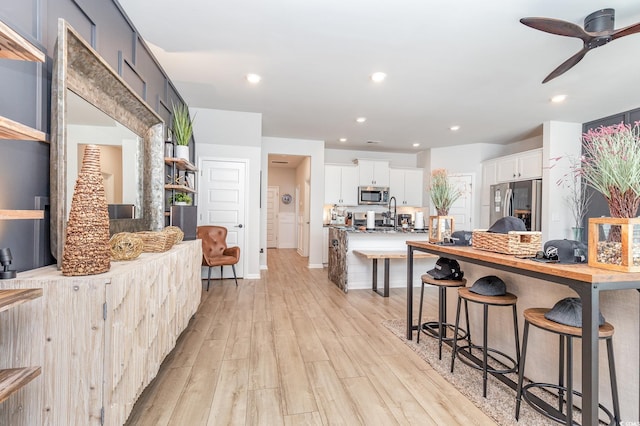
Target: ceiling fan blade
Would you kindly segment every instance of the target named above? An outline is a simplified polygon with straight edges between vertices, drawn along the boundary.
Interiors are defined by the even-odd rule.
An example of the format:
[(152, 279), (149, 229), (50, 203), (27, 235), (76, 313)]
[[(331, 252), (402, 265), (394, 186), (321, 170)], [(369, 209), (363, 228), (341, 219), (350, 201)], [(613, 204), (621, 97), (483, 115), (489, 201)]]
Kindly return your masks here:
[(559, 76), (567, 71), (579, 62), (586, 54), (590, 49), (585, 47), (577, 53), (571, 57), (561, 64), (553, 71), (543, 80), (543, 84)]
[(612, 40), (622, 37), (640, 32), (640, 23), (636, 23), (636, 24), (631, 25), (614, 31), (611, 36)]
[(558, 35), (579, 38), (586, 42), (590, 40), (593, 36), (588, 33), (581, 27), (570, 22), (551, 18), (530, 17), (528, 18), (521, 18), (520, 22), (532, 28), (545, 32)]

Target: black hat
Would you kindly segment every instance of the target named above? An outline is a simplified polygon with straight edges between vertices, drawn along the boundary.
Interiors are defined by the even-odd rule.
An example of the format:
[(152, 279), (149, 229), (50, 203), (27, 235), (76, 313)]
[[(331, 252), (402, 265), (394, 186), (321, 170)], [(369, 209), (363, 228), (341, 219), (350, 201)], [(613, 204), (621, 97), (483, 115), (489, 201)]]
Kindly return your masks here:
[(543, 255), (545, 260), (555, 260), (559, 263), (583, 263), (587, 261), (587, 246), (583, 243), (578, 241), (565, 239), (563, 240), (553, 240), (547, 241), (544, 245)]
[(463, 271), (461, 271), (459, 263), (456, 260), (443, 257), (440, 257), (437, 261), (434, 268), (426, 272), (435, 279), (462, 280), (463, 276)]
[(471, 245), (472, 233), (471, 231), (454, 231), (451, 236), (451, 240), (453, 241), (454, 245), (464, 246), (468, 246)]
[[(544, 314), (544, 317), (550, 320), (558, 323), (575, 327), (582, 327), (582, 303), (580, 298), (566, 298), (557, 302), (551, 310)], [(604, 324), (605, 320), (601, 312), (599, 312), (599, 318), (598, 322), (600, 326)]]
[(491, 275), (483, 277), (475, 281), (473, 285), (468, 290), (477, 294), (488, 296), (501, 296), (506, 294), (506, 284), (501, 279), (496, 276)]
[(499, 233), (505, 234), (511, 231), (526, 231), (526, 225), (522, 219), (511, 216), (507, 216), (499, 219), (488, 229), (488, 232)]

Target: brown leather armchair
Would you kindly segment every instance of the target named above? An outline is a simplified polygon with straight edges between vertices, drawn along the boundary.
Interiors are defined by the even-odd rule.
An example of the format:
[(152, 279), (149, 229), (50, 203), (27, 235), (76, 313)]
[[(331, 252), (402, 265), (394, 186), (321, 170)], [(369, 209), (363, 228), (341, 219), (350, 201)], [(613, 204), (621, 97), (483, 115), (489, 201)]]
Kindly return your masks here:
[(202, 240), (203, 255), (202, 266), (208, 266), (208, 273), (207, 292), (209, 289), (211, 272), (211, 268), (215, 266), (220, 266), (221, 270), (221, 280), (223, 276), (223, 266), (228, 265), (232, 266), (234, 278), (236, 286), (238, 286), (235, 268), (235, 264), (238, 263), (240, 255), (240, 247), (227, 247), (226, 241), (227, 231), (226, 227), (216, 226), (199, 226), (197, 229), (197, 238)]

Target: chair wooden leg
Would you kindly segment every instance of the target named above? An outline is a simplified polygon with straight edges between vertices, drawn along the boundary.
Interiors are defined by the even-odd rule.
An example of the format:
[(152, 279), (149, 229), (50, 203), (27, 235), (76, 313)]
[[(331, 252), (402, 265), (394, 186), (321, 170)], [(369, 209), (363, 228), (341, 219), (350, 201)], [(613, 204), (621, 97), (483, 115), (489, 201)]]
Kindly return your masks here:
[(235, 267), (235, 265), (231, 265), (232, 267), (234, 278), (236, 286), (236, 287), (238, 286), (236, 274)]
[(208, 269), (208, 278), (207, 287), (207, 291), (209, 291), (210, 282), (211, 270), (211, 266), (209, 266)]

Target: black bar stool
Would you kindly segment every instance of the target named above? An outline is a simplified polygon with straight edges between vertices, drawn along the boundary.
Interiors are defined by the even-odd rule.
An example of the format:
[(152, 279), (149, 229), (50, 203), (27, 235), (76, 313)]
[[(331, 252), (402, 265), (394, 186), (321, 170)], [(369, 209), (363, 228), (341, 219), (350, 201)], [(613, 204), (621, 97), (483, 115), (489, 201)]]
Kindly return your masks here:
[[(420, 336), (422, 332), (431, 337), (438, 338), (439, 350), (438, 354), (440, 360), (442, 353), (442, 341), (452, 341), (454, 337), (447, 337), (447, 329), (454, 330), (454, 325), (447, 323), (446, 316), (446, 288), (463, 287), (466, 285), (466, 279), (455, 280), (437, 279), (428, 274), (423, 274), (421, 277), (422, 284), (419, 309), (419, 327), (417, 339), (418, 344), (420, 341)], [(439, 291), (438, 298), (438, 321), (433, 321), (422, 323), (422, 315), (424, 294), (425, 284), (437, 286)], [(467, 334), (466, 330), (459, 329), (461, 339), (466, 338)], [(467, 329), (469, 323), (467, 314)]]
[[(458, 297), (451, 364), (451, 372), (453, 372), (456, 355), (461, 354), (460, 361), (469, 366), (483, 371), (483, 397), (486, 397), (487, 391), (487, 383), (488, 373), (496, 374), (517, 373), (520, 360), (520, 354), (516, 307), (517, 297), (509, 292), (502, 295), (490, 296), (478, 294), (465, 287), (458, 289)], [(493, 348), (488, 347), (488, 306), (512, 306), (516, 354), (515, 360), (503, 352)], [(461, 305), (464, 300), (465, 310), (468, 319), (468, 302), (477, 303), (483, 305), (483, 342), (482, 346), (473, 344), (471, 340), (469, 325), (467, 333), (467, 341), (462, 346), (458, 346), (458, 339), (455, 338), (459, 327), (459, 321)], [(488, 363), (489, 353), (500, 355), (507, 362), (512, 365), (502, 369), (492, 367)], [(482, 360), (478, 360), (472, 353), (472, 349), (482, 349)]]
[[(582, 338), (582, 328), (566, 325), (547, 319), (544, 315), (551, 309), (543, 308), (531, 308), (524, 311), (525, 320), (521, 361), (517, 390), (516, 411), (516, 421), (519, 417), (522, 398), (535, 410), (546, 417), (563, 424), (573, 425), (573, 395), (581, 397), (581, 393), (573, 390), (573, 359), (572, 337)], [(560, 339), (559, 354), (559, 380), (557, 385), (553, 384), (534, 382), (523, 386), (524, 375), (529, 328), (530, 324), (543, 330), (558, 334)], [(608, 417), (611, 425), (618, 425), (620, 420), (619, 405), (612, 340), (615, 328), (610, 324), (606, 322), (599, 327), (598, 338), (606, 341), (613, 403), (613, 414), (600, 403), (599, 407)], [(558, 393), (558, 411), (554, 410), (551, 406), (543, 407), (530, 397), (529, 388), (557, 389)], [(564, 396), (566, 392), (566, 415), (563, 411)], [(563, 383), (565, 366), (566, 366), (566, 388)], [(566, 365), (563, 359), (566, 342)]]

